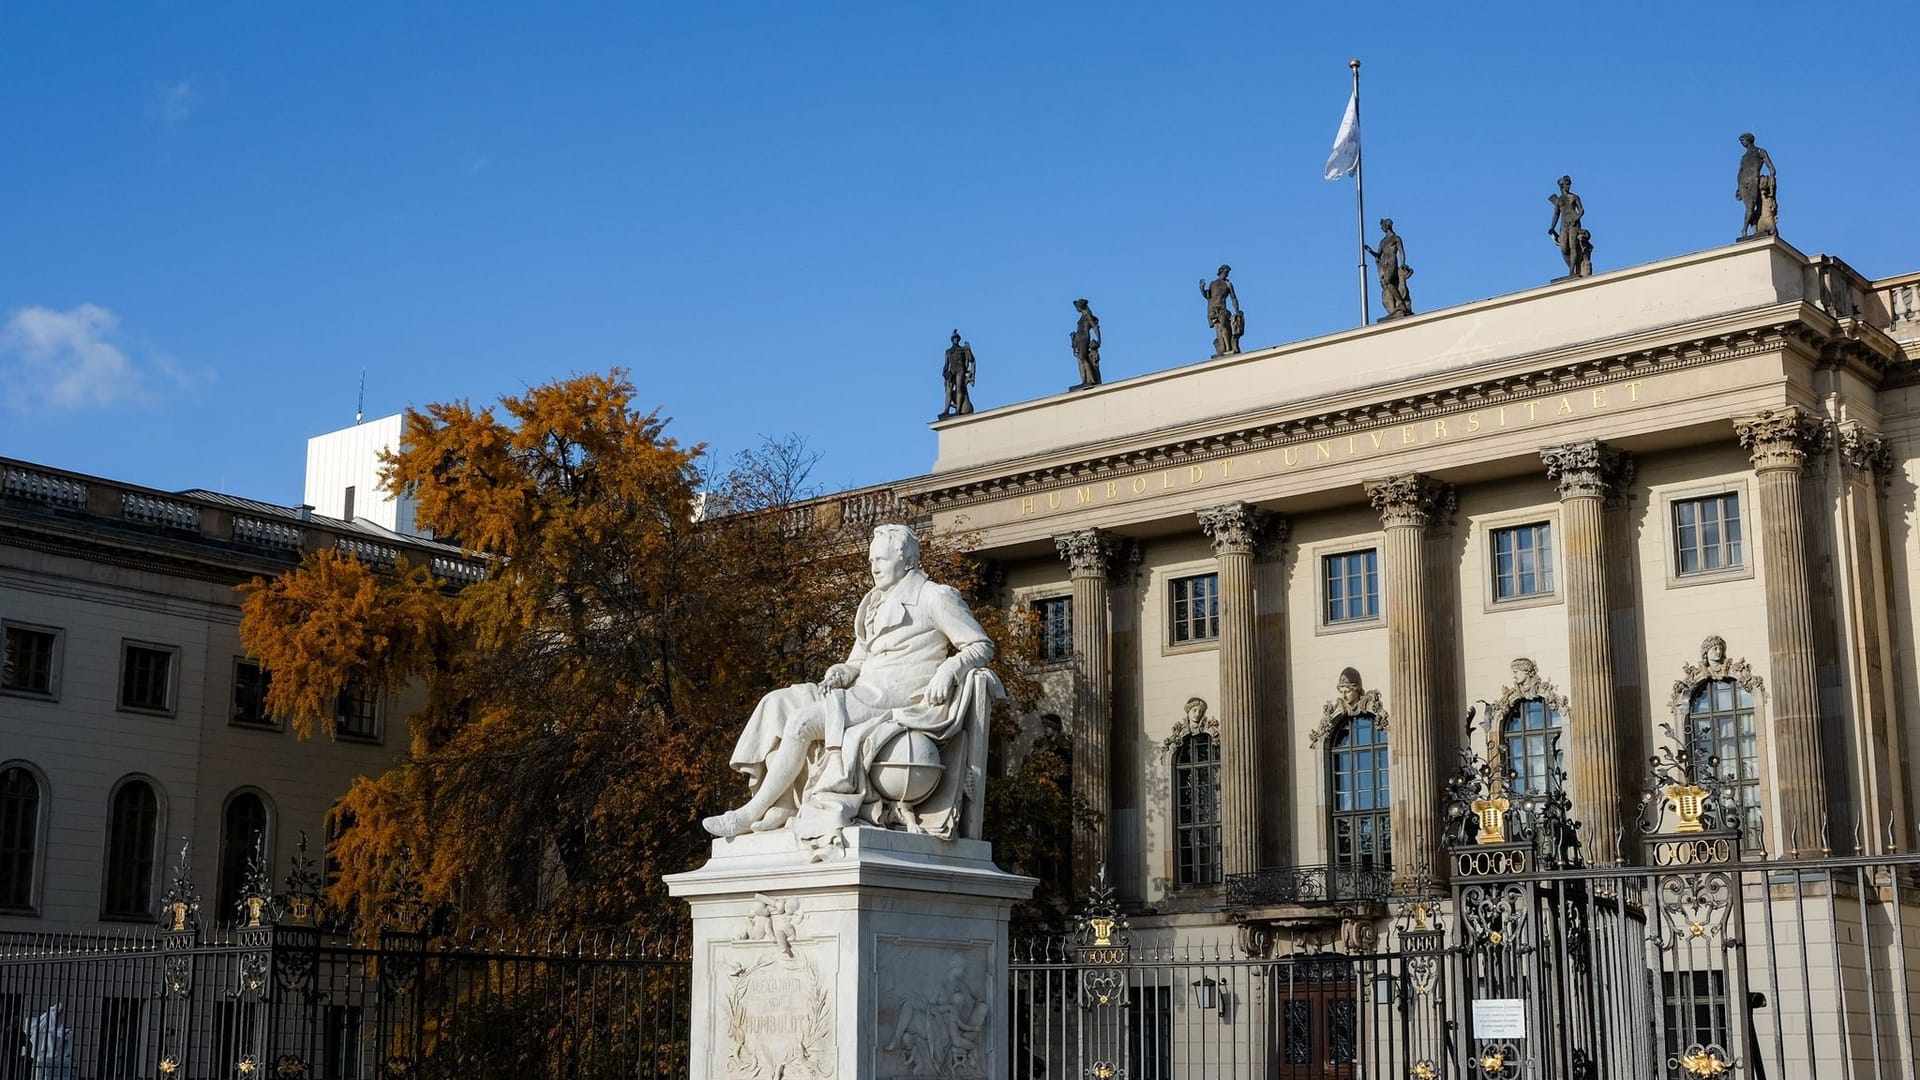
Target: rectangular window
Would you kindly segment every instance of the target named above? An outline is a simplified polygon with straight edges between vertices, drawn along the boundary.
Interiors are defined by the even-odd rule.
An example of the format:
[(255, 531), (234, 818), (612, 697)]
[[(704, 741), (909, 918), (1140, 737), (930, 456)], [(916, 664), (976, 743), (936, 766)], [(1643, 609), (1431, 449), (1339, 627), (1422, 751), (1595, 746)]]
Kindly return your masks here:
[(164, 712), (171, 710), (173, 702), (173, 667), (176, 651), (171, 648), (128, 643), (124, 645), (119, 706), (124, 709)]
[(1328, 624), (1371, 620), (1379, 617), (1379, 577), (1377, 548), (1325, 556), (1323, 560), (1325, 607), (1325, 620)]
[(1705, 574), (1737, 568), (1744, 565), (1739, 497), (1737, 493), (1725, 493), (1696, 499), (1676, 500), (1671, 504), (1673, 517), (1675, 565), (1678, 575)]
[(1553, 595), (1554, 589), (1551, 526), (1547, 523), (1536, 523), (1492, 530), (1493, 574), (1496, 601)]
[(258, 662), (238, 658), (235, 662), (231, 701), (230, 723), (239, 726), (270, 727), (276, 726), (264, 707), (270, 678)]
[(0, 669), (0, 689), (14, 692), (52, 696), (55, 692), (56, 654), (59, 636), (57, 631), (13, 625), (6, 625), (4, 642), (4, 665)]
[(379, 736), (379, 694), (377, 690), (357, 683), (348, 685), (336, 700), (335, 733), (337, 737), (364, 740), (377, 740)]
[(355, 521), (356, 488), (352, 486), (347, 486), (344, 491), (343, 506), (343, 519), (349, 522)]
[(1175, 645), (1214, 640), (1219, 637), (1219, 597), (1218, 574), (1208, 574), (1176, 579), (1171, 582), (1171, 641)]
[(1071, 596), (1063, 596), (1035, 600), (1033, 607), (1039, 622), (1039, 658), (1045, 662), (1067, 661), (1073, 657), (1072, 615)]

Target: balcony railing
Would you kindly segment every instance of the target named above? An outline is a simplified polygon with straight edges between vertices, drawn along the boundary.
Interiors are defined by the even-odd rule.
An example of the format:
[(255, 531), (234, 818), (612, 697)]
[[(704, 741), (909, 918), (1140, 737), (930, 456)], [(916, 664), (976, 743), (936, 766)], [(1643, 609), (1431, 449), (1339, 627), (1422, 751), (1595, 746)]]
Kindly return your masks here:
[(1392, 871), (1386, 867), (1317, 865), (1274, 868), (1227, 876), (1225, 883), (1227, 907), (1233, 910), (1289, 905), (1305, 906), (1385, 900), (1391, 891)]

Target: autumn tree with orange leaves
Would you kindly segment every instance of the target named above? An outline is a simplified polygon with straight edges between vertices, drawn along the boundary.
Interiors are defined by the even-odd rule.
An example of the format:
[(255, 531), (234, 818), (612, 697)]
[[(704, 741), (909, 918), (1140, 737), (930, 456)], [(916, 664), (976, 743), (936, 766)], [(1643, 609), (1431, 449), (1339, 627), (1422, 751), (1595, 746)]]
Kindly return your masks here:
[[(638, 412), (624, 372), (566, 378), (482, 409), (463, 401), (407, 412), (402, 448), (388, 461), (387, 484), (416, 498), (418, 526), (486, 558), (489, 576), (455, 591), (420, 568), (377, 569), (326, 550), (276, 580), (247, 586), (242, 642), (271, 675), (266, 706), (305, 736), (331, 718), (335, 698), (350, 685), (423, 693), (404, 760), (381, 776), (358, 780), (333, 810), (340, 827), (328, 853), (341, 870), (328, 899), (342, 913), (367, 912), (389, 897), (403, 865), (429, 907), (469, 922), (628, 925), (674, 918), (661, 875), (698, 866), (708, 846), (699, 818), (738, 801), (745, 788), (725, 759), (751, 707), (770, 688), (817, 677), (849, 647), (853, 611), (865, 587), (865, 535), (797, 511), (813, 459), (798, 440), (772, 441), (719, 475), (702, 472), (703, 448), (676, 443), (658, 414)], [(1044, 839), (1064, 814), (1059, 757), (1043, 752), (990, 784), (988, 806), (1016, 864), (1051, 859)], [(978, 610), (1001, 649), (996, 665), (1020, 707), (1038, 692), (1025, 670), (1034, 654), (1032, 627), (988, 603)], [(979, 576), (961, 541), (929, 538), (928, 572), (966, 590)], [(995, 727), (1003, 742), (1018, 733), (1004, 709)]]

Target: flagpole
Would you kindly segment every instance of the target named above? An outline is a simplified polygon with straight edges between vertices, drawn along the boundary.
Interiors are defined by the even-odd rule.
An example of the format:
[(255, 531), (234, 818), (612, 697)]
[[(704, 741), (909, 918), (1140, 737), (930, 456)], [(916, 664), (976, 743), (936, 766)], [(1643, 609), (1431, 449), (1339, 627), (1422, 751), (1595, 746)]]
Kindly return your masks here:
[[(1370, 304), (1366, 279), (1366, 259), (1364, 199), (1363, 190), (1363, 145), (1356, 144), (1355, 150), (1356, 208), (1356, 227), (1358, 247), (1358, 284), (1363, 327), (1370, 324)], [(1353, 78), (1353, 97), (1356, 128), (1360, 119), (1360, 62), (1357, 58), (1349, 60)]]

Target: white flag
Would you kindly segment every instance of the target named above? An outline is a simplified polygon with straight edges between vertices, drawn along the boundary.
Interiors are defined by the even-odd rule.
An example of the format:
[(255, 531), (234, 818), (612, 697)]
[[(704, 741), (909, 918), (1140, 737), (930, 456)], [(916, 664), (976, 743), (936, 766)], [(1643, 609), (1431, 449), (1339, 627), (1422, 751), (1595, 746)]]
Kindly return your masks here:
[(1325, 167), (1325, 178), (1331, 181), (1354, 175), (1360, 158), (1360, 136), (1356, 87), (1344, 114), (1332, 150)]

